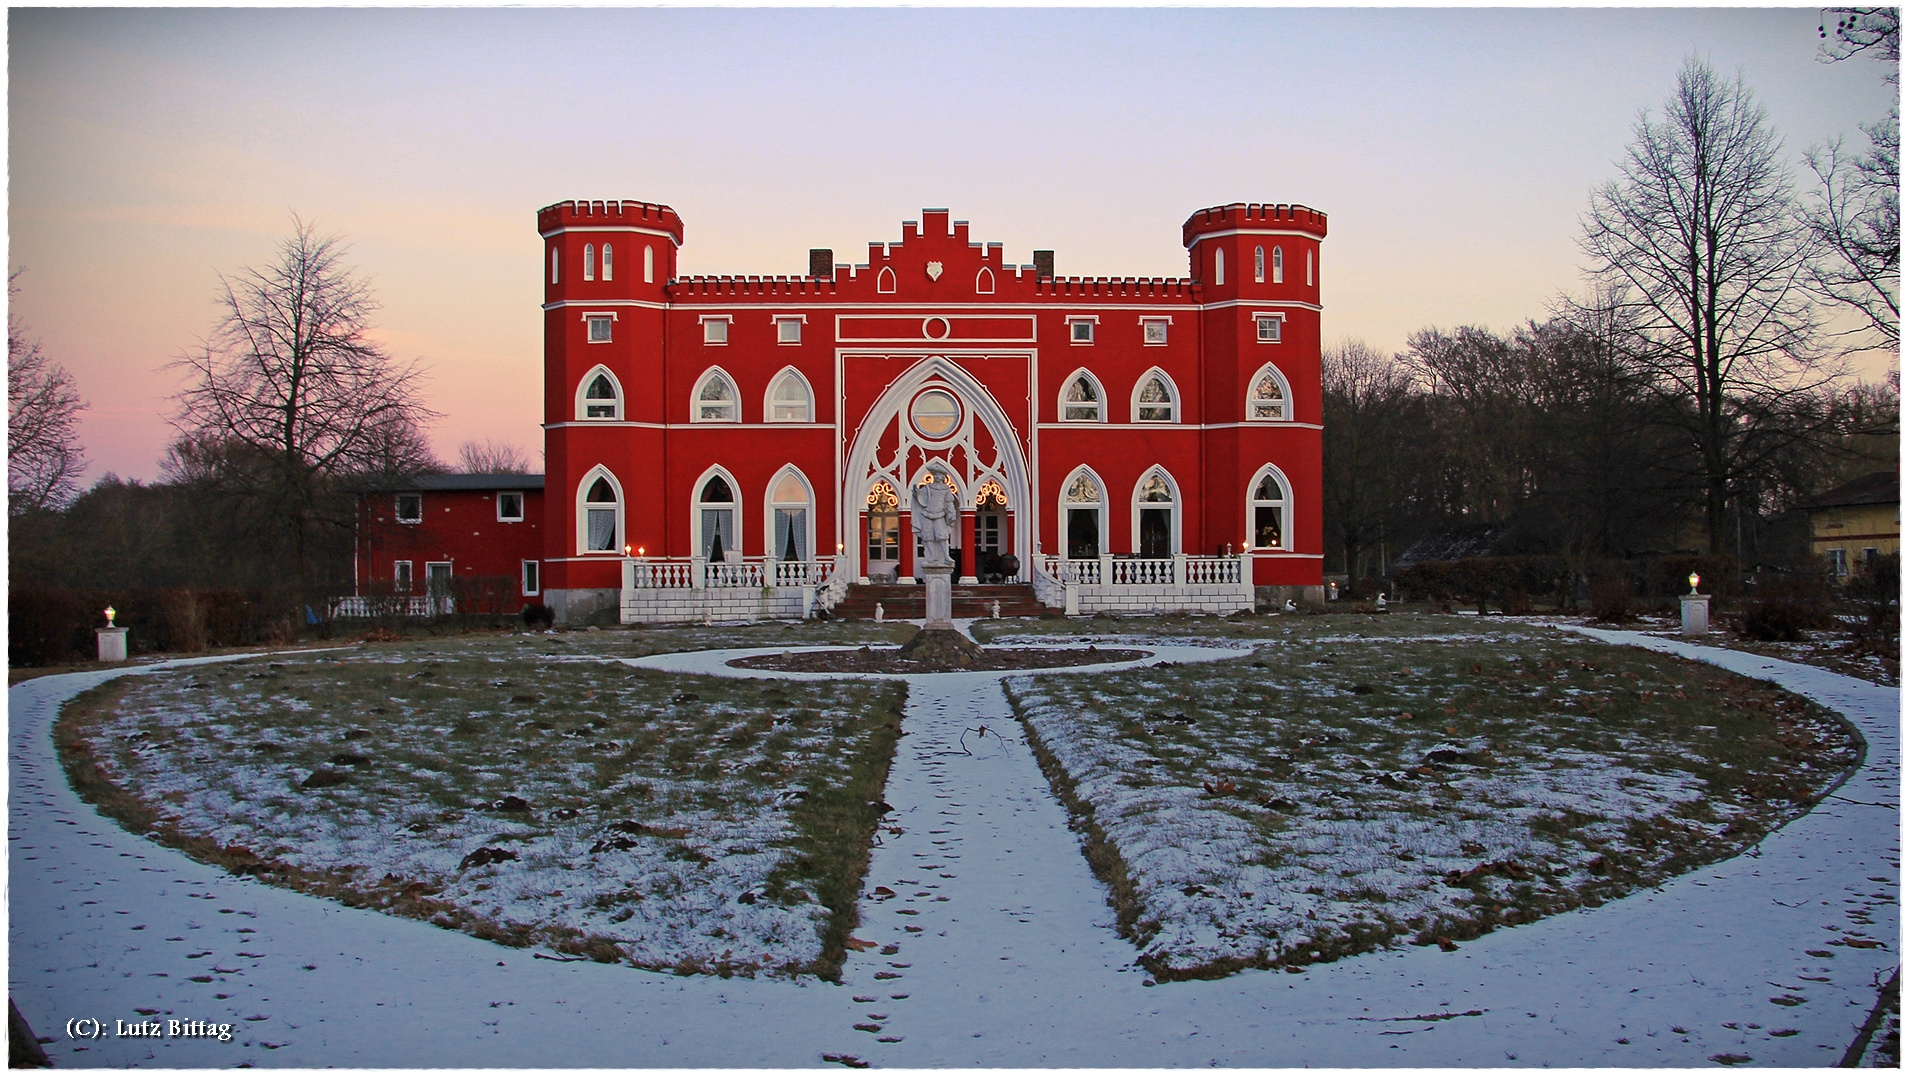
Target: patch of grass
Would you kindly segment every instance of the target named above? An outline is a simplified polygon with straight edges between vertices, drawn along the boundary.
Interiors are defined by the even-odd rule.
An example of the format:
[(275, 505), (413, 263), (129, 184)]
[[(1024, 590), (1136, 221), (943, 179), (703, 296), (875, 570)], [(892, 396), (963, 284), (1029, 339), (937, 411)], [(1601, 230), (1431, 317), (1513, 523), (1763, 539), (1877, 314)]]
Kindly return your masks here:
[(372, 645), (347, 652), (248, 661), (117, 680), (68, 704), (56, 728), (61, 755), (80, 792), (135, 832), (153, 834), (203, 860), (357, 906), (406, 915), (499, 941), (660, 968), (730, 974), (839, 974), (906, 693), (901, 683), (768, 681), (670, 675), (604, 661), (606, 657), (716, 645), (716, 633), (702, 628), (673, 641), (666, 631), (483, 636)]
[[(1142, 947), (1142, 962), (1160, 978), (1206, 977), (1242, 968), (1303, 965), (1405, 941), (1449, 946), (1492, 930), (1614, 898), (1740, 851), (1804, 810), (1860, 760), (1860, 741), (1838, 717), (1776, 688), (1694, 663), (1533, 627), (1502, 628), (1471, 618), (1391, 615), (1384, 617), (1271, 617), (1154, 622), (1155, 637), (1263, 640), (1251, 657), (1087, 677), (1016, 678), (1010, 693), (1059, 795), (1088, 834), (1089, 858), (1111, 889), (1120, 926)], [(1072, 626), (1095, 640), (1143, 642), (1135, 622), (1087, 623)]]

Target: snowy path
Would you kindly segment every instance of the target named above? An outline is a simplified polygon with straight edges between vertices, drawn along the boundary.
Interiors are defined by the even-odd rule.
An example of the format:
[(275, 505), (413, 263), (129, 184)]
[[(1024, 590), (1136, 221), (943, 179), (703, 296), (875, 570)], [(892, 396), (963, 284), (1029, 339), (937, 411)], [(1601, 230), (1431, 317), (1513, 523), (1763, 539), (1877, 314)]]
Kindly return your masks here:
[[(843, 986), (676, 978), (593, 964), (548, 962), (426, 925), (350, 909), (221, 874), (121, 831), (75, 798), (54, 761), (48, 728), (58, 702), (114, 673), (91, 673), (29, 681), (9, 690), (12, 995), (60, 1064), (574, 1066), (812, 1066), (825, 1051), (892, 1065), (1701, 1065), (1723, 1053), (1777, 1065), (1832, 1065), (1852, 1039), (1899, 956), (1899, 693), (1805, 666), (1618, 632), (1595, 635), (1693, 656), (1792, 688), (1850, 716), (1870, 742), (1864, 768), (1836, 795), (1747, 854), (1622, 901), (1491, 934), (1451, 953), (1411, 948), (1315, 967), (1302, 974), (1259, 973), (1148, 988), (1034, 763), (992, 673), (912, 677), (902, 743), (886, 794), (901, 829), (875, 851), (868, 885), (893, 888), (897, 897), (864, 902), (860, 938), (901, 947), (891, 956), (871, 950), (848, 961)], [(176, 1017), (239, 1023), (234, 1041), (112, 1039), (112, 1020), (134, 1020), (138, 1006)], [(106, 1020), (108, 1037), (75, 1045), (60, 1026), (74, 1016)], [(729, 653), (646, 658), (643, 664), (704, 672)], [(1224, 652), (1149, 645), (1163, 659), (1215, 658)], [(1010, 734), (983, 738), (961, 731), (984, 725)]]

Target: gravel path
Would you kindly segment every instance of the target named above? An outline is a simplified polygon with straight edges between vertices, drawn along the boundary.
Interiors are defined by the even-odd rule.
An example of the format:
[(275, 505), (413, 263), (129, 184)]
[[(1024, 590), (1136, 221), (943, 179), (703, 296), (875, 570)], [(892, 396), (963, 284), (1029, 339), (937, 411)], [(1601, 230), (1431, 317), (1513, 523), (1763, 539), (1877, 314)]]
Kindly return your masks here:
[[(555, 963), (418, 923), (339, 906), (219, 873), (118, 829), (76, 799), (54, 760), (49, 729), (58, 702), (118, 672), (42, 678), (9, 689), (11, 993), (60, 1065), (529, 1066), (795, 1066), (844, 1055), (883, 1065), (1137, 1066), (1206, 1064), (1355, 1066), (1832, 1064), (1840, 1059), (1899, 958), (1899, 692), (1805, 666), (1623, 633), (1591, 634), (1690, 655), (1797, 690), (1851, 717), (1870, 744), (1862, 770), (1824, 803), (1749, 853), (1621, 901), (1494, 933), (1449, 953), (1412, 947), (1305, 969), (1150, 987), (1111, 925), (1112, 914), (1010, 716), (995, 673), (915, 676), (887, 799), (897, 810), (874, 855), (858, 937), (896, 951), (869, 950), (849, 960), (842, 985), (670, 977), (587, 963)], [(138, 1021), (142, 1007), (163, 1018), (235, 1023), (234, 1040), (115, 1038), (113, 1020)], [(756, 676), (719, 665), (733, 651), (646, 658), (643, 665)], [(70, 1041), (65, 1022), (85, 1016), (105, 1021), (104, 1038)], [(1226, 651), (1149, 645), (1159, 660), (1213, 659)]]

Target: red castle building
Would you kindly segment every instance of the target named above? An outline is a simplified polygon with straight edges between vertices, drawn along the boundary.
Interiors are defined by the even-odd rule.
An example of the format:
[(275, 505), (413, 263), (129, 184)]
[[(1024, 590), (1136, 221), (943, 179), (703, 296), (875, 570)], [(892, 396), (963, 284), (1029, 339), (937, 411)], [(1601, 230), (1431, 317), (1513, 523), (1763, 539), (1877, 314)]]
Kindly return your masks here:
[[(1181, 229), (1191, 268), (1188, 278), (1058, 277), (1050, 250), (1026, 266), (1006, 263), (1001, 244), (970, 241), (968, 225), (935, 208), (904, 224), (900, 242), (870, 244), (866, 264), (835, 264), (831, 250), (814, 250), (803, 276), (677, 276), (684, 225), (672, 208), (636, 201), (569, 202), (541, 209), (546, 466), (539, 526), (443, 535), (440, 562), (525, 562), (521, 601), (543, 600), (566, 622), (614, 616), (626, 622), (802, 616), (855, 601), (851, 586), (908, 585), (914, 574), (909, 490), (929, 480), (951, 485), (961, 504), (958, 602), (1019, 590), (1068, 612), (1197, 610), (1228, 612), (1262, 600), (1322, 596), (1319, 274), (1326, 216), (1303, 206), (1237, 203), (1196, 212)], [(360, 583), (393, 580), (387, 525), (360, 543)], [(497, 499), (499, 489), (417, 489), (401, 496)], [(404, 502), (418, 528), (467, 515)], [(521, 547), (453, 556), (455, 545), (513, 541)]]

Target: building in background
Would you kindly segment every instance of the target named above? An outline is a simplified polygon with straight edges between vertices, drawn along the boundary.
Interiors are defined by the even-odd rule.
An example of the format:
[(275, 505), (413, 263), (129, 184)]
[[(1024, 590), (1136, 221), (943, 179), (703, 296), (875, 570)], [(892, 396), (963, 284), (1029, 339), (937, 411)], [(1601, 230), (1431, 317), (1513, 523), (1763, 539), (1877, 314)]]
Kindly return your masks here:
[(1900, 507), (1898, 471), (1881, 471), (1868, 474), (1823, 493), (1803, 505), (1809, 516), (1814, 554), (1826, 560), (1831, 576), (1845, 580), (1852, 570), (1862, 570), (1872, 558), (1900, 551)]

